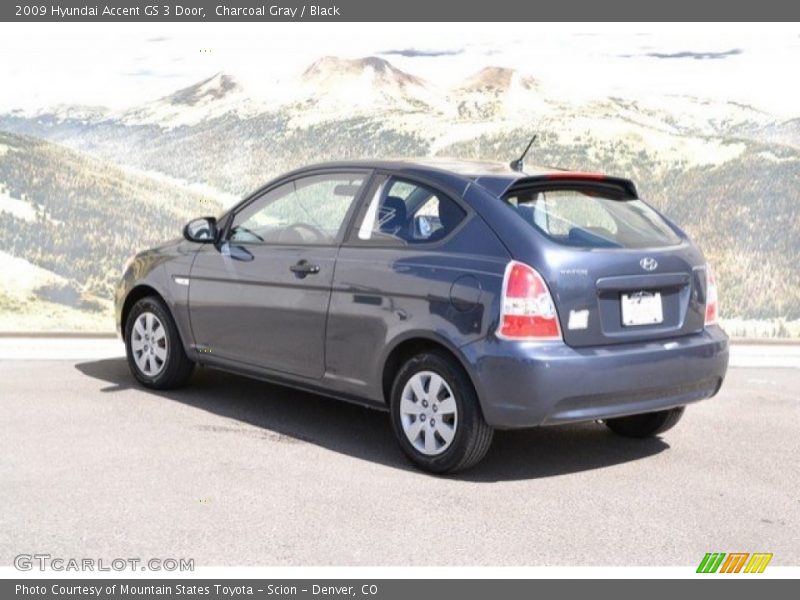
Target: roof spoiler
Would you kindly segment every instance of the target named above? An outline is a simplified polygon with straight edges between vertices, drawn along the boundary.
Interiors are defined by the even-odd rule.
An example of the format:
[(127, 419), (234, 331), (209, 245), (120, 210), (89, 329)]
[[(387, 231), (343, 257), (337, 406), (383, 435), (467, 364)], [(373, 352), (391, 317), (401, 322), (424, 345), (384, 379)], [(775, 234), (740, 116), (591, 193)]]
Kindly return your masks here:
[(601, 173), (557, 171), (517, 179), (510, 183), (500, 195), (505, 195), (516, 189), (541, 184), (576, 183), (589, 184), (618, 189), (625, 195), (626, 199), (633, 199), (638, 198), (638, 191), (633, 181), (623, 178), (608, 176)]

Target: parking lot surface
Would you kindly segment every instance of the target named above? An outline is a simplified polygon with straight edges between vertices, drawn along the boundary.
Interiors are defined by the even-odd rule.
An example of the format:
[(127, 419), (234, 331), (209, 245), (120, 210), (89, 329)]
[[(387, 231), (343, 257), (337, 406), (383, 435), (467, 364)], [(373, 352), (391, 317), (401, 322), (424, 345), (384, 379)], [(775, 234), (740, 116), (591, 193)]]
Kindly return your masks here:
[(642, 441), (618, 438), (596, 423), (524, 431), (498, 432), (487, 459), (473, 470), (444, 479), (421, 473), (408, 464), (393, 440), (387, 414), (211, 370), (198, 371), (186, 389), (163, 394), (136, 386), (122, 358), (92, 356), (76, 360), (0, 360), (0, 504), (0, 565), (11, 565), (15, 554), (44, 552), (63, 557), (186, 557), (206, 565), (696, 565), (706, 552), (773, 552), (773, 565), (800, 565), (800, 370), (792, 368), (732, 368), (718, 397), (689, 408), (680, 424), (660, 438)]

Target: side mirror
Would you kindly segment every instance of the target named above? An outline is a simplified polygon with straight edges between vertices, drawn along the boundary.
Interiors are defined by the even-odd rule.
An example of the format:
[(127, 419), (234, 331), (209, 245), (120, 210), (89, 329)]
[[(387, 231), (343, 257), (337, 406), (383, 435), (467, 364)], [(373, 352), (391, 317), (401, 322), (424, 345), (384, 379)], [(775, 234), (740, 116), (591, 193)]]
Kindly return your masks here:
[(217, 222), (215, 217), (203, 217), (192, 220), (184, 227), (183, 234), (188, 241), (199, 243), (211, 243), (215, 241), (217, 236)]

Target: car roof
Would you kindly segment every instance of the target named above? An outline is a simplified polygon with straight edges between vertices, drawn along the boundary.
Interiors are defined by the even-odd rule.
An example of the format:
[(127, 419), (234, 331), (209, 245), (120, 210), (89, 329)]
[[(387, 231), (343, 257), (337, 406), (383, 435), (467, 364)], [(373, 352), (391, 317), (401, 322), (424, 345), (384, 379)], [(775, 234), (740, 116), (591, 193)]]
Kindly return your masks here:
[(343, 168), (377, 169), (422, 176), (426, 176), (442, 181), (445, 177), (454, 188), (458, 182), (464, 186), (474, 182), (494, 195), (501, 196), (510, 190), (512, 186), (519, 187), (530, 184), (537, 184), (543, 181), (555, 182), (562, 181), (590, 183), (602, 183), (622, 189), (629, 197), (637, 198), (636, 185), (629, 179), (608, 176), (598, 172), (586, 172), (546, 166), (525, 166), (523, 171), (515, 171), (507, 163), (434, 157), (432, 158), (403, 158), (383, 160), (352, 160), (323, 163), (308, 166), (297, 172), (322, 169)]
[(433, 176), (449, 175), (460, 180), (465, 184), (474, 182), (496, 195), (501, 195), (517, 182), (527, 179), (558, 177), (562, 175), (566, 178), (603, 178), (602, 174), (575, 172), (555, 167), (537, 166), (525, 166), (524, 171), (514, 171), (508, 163), (433, 157), (431, 158), (401, 158), (382, 160), (347, 160), (315, 164), (304, 167), (301, 171), (337, 168), (366, 168)]

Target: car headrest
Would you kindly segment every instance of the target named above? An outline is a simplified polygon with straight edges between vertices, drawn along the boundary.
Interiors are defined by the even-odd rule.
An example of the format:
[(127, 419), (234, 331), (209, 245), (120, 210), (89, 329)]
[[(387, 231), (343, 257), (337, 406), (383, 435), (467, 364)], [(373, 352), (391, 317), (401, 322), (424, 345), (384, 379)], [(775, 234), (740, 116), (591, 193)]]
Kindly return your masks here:
[(407, 221), (407, 210), (405, 202), (402, 198), (395, 196), (387, 196), (382, 206), (380, 217), (380, 231), (393, 233), (396, 229), (405, 225)]

